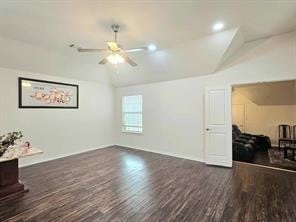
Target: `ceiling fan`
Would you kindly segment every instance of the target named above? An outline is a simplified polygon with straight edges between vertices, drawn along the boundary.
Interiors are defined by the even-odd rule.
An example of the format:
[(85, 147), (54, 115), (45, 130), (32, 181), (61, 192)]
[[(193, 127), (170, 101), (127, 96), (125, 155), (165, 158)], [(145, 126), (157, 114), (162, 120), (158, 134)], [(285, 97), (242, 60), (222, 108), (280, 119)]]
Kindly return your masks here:
[(104, 52), (109, 54), (109, 55), (100, 61), (99, 64), (103, 65), (109, 62), (113, 64), (119, 64), (124, 62), (124, 61), (131, 65), (132, 66), (137, 66), (137, 63), (136, 63), (128, 57), (127, 53), (137, 52), (141, 51), (145, 51), (148, 50), (148, 47), (144, 47), (128, 49), (124, 49), (117, 41), (117, 34), (120, 28), (120, 26), (114, 23), (111, 27), (114, 32), (114, 37), (115, 35), (114, 41), (108, 41), (107, 44), (107, 48), (105, 49), (88, 49), (77, 47), (78, 52)]

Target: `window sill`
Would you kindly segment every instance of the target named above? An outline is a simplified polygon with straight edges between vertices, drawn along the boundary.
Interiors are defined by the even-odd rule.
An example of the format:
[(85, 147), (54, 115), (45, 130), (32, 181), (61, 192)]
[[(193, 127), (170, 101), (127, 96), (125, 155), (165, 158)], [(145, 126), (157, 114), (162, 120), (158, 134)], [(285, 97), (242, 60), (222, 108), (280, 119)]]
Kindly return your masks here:
[(139, 132), (127, 131), (122, 131), (122, 133), (128, 134), (132, 134), (143, 135), (143, 132)]

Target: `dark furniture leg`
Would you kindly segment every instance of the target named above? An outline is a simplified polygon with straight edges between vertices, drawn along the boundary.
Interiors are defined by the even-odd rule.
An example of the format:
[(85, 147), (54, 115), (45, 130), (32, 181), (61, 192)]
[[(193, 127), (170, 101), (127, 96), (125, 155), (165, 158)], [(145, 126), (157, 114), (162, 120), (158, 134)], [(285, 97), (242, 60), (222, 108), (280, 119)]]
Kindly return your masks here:
[(3, 162), (0, 162), (0, 199), (2, 199), (13, 196), (21, 194), (28, 191), (28, 189), (25, 189), (24, 185), (19, 181), (18, 159), (15, 159), (7, 161)]
[(287, 150), (288, 150), (285, 146), (284, 148), (284, 158), (287, 158)]

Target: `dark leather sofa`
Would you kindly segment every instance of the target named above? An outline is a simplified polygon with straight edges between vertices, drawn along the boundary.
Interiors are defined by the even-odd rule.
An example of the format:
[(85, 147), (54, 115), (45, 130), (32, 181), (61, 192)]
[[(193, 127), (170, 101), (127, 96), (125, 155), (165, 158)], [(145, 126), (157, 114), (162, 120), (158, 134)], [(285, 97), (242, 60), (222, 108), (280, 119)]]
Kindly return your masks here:
[(265, 150), (271, 147), (270, 141), (269, 137), (262, 135), (254, 135), (246, 133), (242, 133), (238, 127), (237, 125), (232, 125), (232, 130), (233, 150), (233, 160), (241, 161), (246, 162), (251, 162), (253, 159), (256, 152), (256, 151), (261, 150)]

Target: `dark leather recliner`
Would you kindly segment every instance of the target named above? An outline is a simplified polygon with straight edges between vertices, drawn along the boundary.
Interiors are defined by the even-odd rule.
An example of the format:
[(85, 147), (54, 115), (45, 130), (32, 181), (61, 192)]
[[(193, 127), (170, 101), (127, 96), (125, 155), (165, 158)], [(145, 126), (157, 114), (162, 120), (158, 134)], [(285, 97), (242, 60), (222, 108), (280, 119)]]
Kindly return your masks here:
[(251, 139), (255, 142), (256, 150), (266, 150), (270, 148), (271, 148), (271, 142), (269, 137), (264, 135), (255, 135), (246, 133), (242, 133), (238, 127), (237, 125), (232, 125), (232, 129), (236, 136), (240, 137), (241, 138), (243, 137)]
[(253, 151), (252, 145), (251, 144), (234, 141), (233, 142), (233, 160), (247, 162), (251, 162), (254, 156)]
[(261, 150), (267, 149), (271, 147), (271, 145), (269, 137), (262, 135), (254, 135), (246, 133), (242, 133), (238, 127), (237, 125), (232, 125), (233, 148), (233, 160), (237, 160), (247, 162), (251, 162), (255, 154), (255, 152), (259, 149), (263, 149)]
[(255, 152), (257, 149), (257, 140), (256, 136), (252, 135), (253, 134), (242, 133), (238, 127), (237, 125), (232, 125), (232, 131), (233, 141), (236, 141), (249, 144), (252, 146), (252, 152)]

